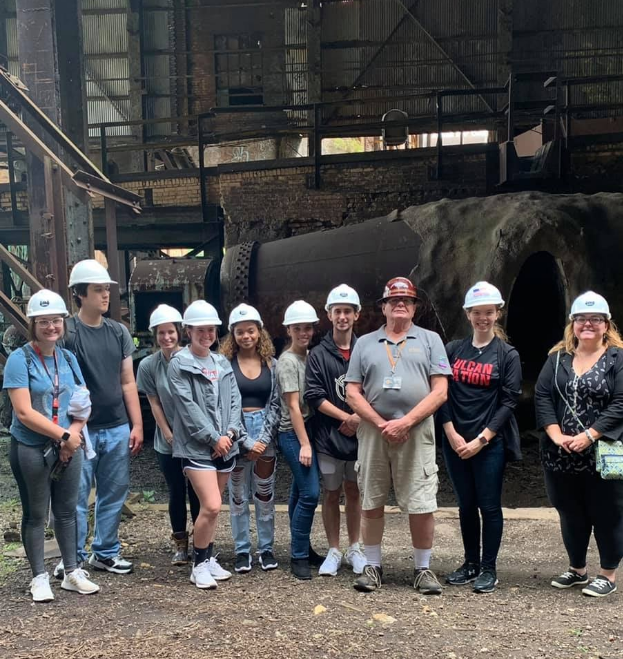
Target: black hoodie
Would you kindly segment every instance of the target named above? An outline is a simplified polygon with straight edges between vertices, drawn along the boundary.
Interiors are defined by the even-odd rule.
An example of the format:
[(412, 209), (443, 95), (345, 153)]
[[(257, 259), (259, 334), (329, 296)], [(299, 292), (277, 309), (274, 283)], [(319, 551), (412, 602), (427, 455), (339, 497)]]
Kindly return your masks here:
[[(333, 339), (331, 330), (323, 338), (318, 346), (312, 349), (307, 358), (304, 397), (312, 408), (316, 410), (326, 400), (347, 413), (353, 414), (345, 399), (345, 376), (348, 369), (348, 361), (344, 359)], [(357, 459), (357, 436), (347, 437), (338, 430), (342, 422), (317, 410), (312, 419), (312, 442), (317, 452), (329, 455), (340, 460), (353, 461)], [(357, 339), (353, 333), (350, 346), (351, 356)]]

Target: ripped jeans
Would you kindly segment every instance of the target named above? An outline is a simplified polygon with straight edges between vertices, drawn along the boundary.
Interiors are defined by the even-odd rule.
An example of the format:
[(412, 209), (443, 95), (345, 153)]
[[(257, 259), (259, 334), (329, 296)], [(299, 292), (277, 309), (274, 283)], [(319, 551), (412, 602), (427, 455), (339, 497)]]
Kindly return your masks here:
[[(239, 457), (235, 468), (231, 475), (228, 487), (232, 533), (235, 545), (235, 554), (251, 553), (250, 520), (250, 498), (253, 491), (258, 541), (257, 549), (260, 553), (273, 550), (275, 506), (274, 501), (274, 489), (276, 465), (275, 449), (272, 443), (257, 461), (248, 460), (244, 456)], [(264, 421), (264, 410), (243, 413), (245, 426), (250, 437), (254, 439), (258, 437)], [(260, 478), (255, 471), (264, 467), (264, 473), (271, 472), (267, 478)], [(266, 463), (270, 461), (273, 470)]]

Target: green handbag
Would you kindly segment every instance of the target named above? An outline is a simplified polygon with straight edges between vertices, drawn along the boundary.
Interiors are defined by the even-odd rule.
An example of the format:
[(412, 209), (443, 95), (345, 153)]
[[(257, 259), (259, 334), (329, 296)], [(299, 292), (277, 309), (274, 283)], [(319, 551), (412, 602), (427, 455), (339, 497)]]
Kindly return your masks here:
[(610, 480), (623, 480), (623, 441), (608, 441), (599, 439), (596, 443), (595, 449), (596, 461), (596, 468), (603, 479)]

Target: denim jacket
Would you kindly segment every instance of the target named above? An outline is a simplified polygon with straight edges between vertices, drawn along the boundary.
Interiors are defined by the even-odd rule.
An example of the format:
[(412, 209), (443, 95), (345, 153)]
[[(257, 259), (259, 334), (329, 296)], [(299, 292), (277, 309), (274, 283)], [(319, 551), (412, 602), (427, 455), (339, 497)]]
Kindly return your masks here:
[(239, 447), (248, 438), (242, 420), (241, 396), (230, 364), (226, 358), (216, 353), (211, 353), (221, 372), (218, 389), (218, 401), (214, 385), (195, 362), (188, 346), (174, 355), (170, 362), (168, 372), (175, 413), (173, 427), (173, 457), (196, 459), (210, 459), (212, 451), (219, 438), (231, 430), (235, 431), (237, 440), (233, 442), (231, 450), (224, 458), (228, 460), (239, 453)]
[[(276, 437), (280, 419), (281, 413), (280, 394), (276, 374), (277, 361), (273, 357), (271, 365), (271, 394), (265, 408), (265, 414), (263, 424), (257, 441), (264, 443), (268, 446)], [(246, 451), (251, 450), (255, 443), (254, 439), (247, 435), (242, 445)]]

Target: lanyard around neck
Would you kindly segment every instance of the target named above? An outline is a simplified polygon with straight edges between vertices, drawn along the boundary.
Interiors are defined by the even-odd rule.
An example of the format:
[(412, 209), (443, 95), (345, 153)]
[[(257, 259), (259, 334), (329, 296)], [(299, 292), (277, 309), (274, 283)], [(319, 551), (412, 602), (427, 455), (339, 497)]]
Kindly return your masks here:
[(53, 353), (54, 363), (54, 376), (53, 378), (48, 369), (42, 352), (39, 346), (33, 343), (33, 349), (39, 358), (44, 369), (53, 384), (52, 418), (53, 423), (58, 424), (59, 397), (60, 392), (59, 372), (56, 350), (55, 348)]
[(385, 340), (385, 346), (388, 358), (390, 363), (392, 376), (395, 373), (396, 367), (401, 357), (402, 351), (407, 341), (405, 337), (398, 345), (398, 351), (396, 356), (394, 360), (394, 358), (388, 344), (388, 340)]

